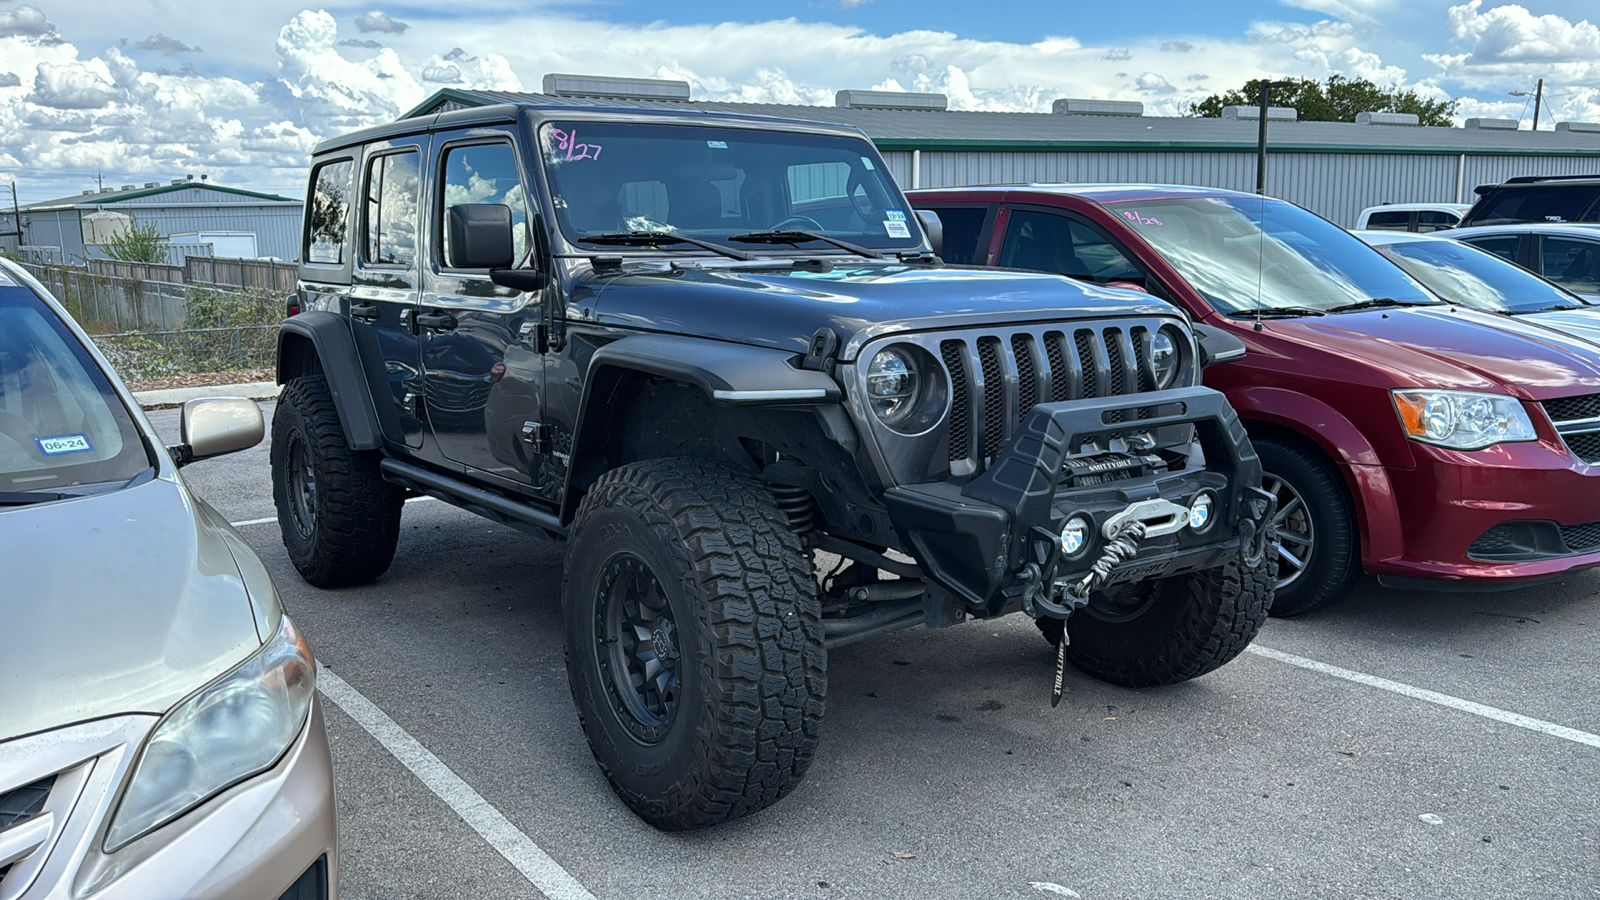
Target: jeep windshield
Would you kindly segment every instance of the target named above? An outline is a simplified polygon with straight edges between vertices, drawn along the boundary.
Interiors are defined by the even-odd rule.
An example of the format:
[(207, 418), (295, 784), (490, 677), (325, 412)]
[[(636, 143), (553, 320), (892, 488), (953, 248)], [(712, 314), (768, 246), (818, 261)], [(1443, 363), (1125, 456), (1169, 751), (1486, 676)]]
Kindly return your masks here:
[[(541, 127), (541, 151), (559, 226), (569, 242), (594, 248), (627, 245), (620, 236), (670, 233), (722, 245), (731, 241), (753, 252), (855, 253), (861, 250), (910, 250), (920, 245), (921, 234), (878, 152), (865, 140), (848, 136), (722, 127), (606, 122), (556, 122)], [(633, 244), (660, 252), (704, 252), (693, 243), (640, 239)]]
[(76, 337), (46, 304), (26, 288), (13, 285), (0, 269), (0, 510), (104, 490), (128, 482), (154, 464), (133, 420), (103, 372)]
[(1108, 203), (1107, 207), (1122, 218), (1217, 309), (1229, 316), (1276, 315), (1329, 313), (1440, 303), (1419, 284), (1356, 237), (1308, 211), (1279, 200), (1238, 197), (1187, 197)]

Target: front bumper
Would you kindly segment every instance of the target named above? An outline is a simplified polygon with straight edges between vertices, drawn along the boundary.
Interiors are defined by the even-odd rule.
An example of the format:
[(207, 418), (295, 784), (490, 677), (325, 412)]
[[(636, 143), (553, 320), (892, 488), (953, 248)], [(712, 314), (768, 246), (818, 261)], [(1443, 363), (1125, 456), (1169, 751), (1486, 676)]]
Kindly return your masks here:
[(216, 898), (224, 900), (279, 900), (291, 887), (321, 880), (327, 900), (338, 900), (338, 851), (332, 768), (320, 697), (316, 695), (305, 727), (277, 766), (231, 788), (166, 825), (109, 854), (102, 852), (106, 824), (138, 749), (158, 720), (152, 716), (129, 716), (85, 723), (0, 744), (0, 791), (56, 774), (42, 813), (0, 833), (0, 854), (8, 838), (29, 827), (36, 833), (16, 846), (28, 852), (0, 868), (0, 897), (21, 900), (149, 900), (153, 898)]
[[(1107, 539), (1103, 524), (1138, 501), (1160, 499), (1185, 508), (1203, 491), (1216, 498), (1210, 525), (1200, 533), (1186, 527), (1142, 542), (1138, 555), (1115, 568), (1107, 584), (1171, 576), (1218, 566), (1249, 544), (1257, 552), (1272, 502), (1261, 490), (1261, 466), (1237, 416), (1222, 394), (1202, 386), (1141, 394), (1035, 405), (985, 473), (964, 486), (946, 482), (897, 486), (885, 492), (885, 502), (898, 535), (932, 582), (960, 598), (975, 615), (999, 615), (1022, 606), (1030, 589), (1087, 573)], [(1121, 480), (1075, 479), (1071, 465), (1086, 440), (1113, 434), (1190, 425), (1205, 465), (1190, 464), (1176, 471), (1160, 470)], [(1089, 545), (1069, 559), (1059, 552), (1058, 536), (1067, 520), (1077, 514), (1092, 522)]]
[(1441, 580), (1458, 584), (1515, 587), (1517, 582), (1553, 577), (1571, 570), (1600, 565), (1600, 466), (1591, 466), (1578, 459), (1558, 443), (1543, 440), (1499, 445), (1475, 451), (1457, 451), (1417, 444), (1413, 448), (1415, 467), (1384, 469), (1401, 517), (1400, 546), (1375, 547), (1365, 562), (1368, 570), (1382, 577)]

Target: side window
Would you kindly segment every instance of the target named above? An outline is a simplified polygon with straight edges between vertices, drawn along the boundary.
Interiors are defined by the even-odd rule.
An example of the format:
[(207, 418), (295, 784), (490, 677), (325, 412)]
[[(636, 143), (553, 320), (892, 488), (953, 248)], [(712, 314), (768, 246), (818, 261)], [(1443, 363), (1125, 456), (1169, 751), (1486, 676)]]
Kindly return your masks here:
[(448, 268), (451, 260), (448, 230), (444, 225), (444, 216), (449, 207), (460, 204), (497, 204), (506, 206), (511, 210), (515, 256), (519, 262), (525, 258), (530, 242), (528, 222), (528, 199), (521, 182), (514, 150), (507, 142), (453, 147), (446, 150), (443, 167), (443, 203), (436, 232), (441, 235), (441, 262)]
[(1544, 236), (1542, 243), (1542, 266), (1545, 277), (1575, 292), (1584, 293), (1600, 293), (1600, 243), (1580, 240)]
[(1144, 275), (1110, 240), (1088, 225), (1056, 214), (1025, 210), (1013, 210), (1008, 223), (1000, 263), (1004, 267), (1041, 270), (1099, 283), (1114, 281), (1144, 282)]
[(420, 182), (419, 154), (411, 151), (380, 156), (370, 162), (367, 169), (363, 229), (364, 262), (370, 265), (408, 267), (416, 260), (418, 197)]
[(344, 264), (354, 165), (350, 159), (320, 165), (313, 173), (310, 208), (307, 218), (306, 245), (303, 249), (303, 257), (307, 263), (340, 265)]
[(1405, 231), (1409, 229), (1410, 213), (1405, 211), (1383, 211), (1370, 214), (1366, 225), (1367, 229)]
[(1417, 226), (1416, 231), (1426, 233), (1455, 227), (1459, 222), (1460, 216), (1454, 213), (1446, 211), (1420, 211), (1417, 215)]
[(1516, 236), (1508, 236), (1506, 237), (1484, 237), (1468, 239), (1464, 241), (1483, 250), (1494, 254), (1510, 262), (1518, 263), (1518, 247), (1520, 238)]
[(940, 207), (929, 209), (938, 215), (942, 225), (943, 235), (942, 258), (948, 263), (958, 265), (980, 265), (983, 261), (981, 257), (985, 248), (978, 246), (989, 210), (981, 207)]

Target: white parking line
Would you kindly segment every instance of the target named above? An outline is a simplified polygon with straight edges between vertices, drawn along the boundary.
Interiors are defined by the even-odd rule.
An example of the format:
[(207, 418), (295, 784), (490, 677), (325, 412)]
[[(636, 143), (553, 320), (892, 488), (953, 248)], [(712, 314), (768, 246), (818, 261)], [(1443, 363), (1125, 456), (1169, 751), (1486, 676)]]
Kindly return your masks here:
[[(230, 523), (231, 526), (236, 528), (277, 522), (276, 516), (244, 520)], [(404, 502), (408, 503), (437, 499), (430, 496), (418, 496), (409, 498)]]
[(462, 779), (362, 694), (324, 666), (318, 666), (318, 686), (323, 694), (359, 724), (508, 861), (537, 889), (550, 900), (598, 900), (586, 888)]
[(1257, 644), (1246, 647), (1248, 652), (1290, 665), (1409, 697), (1588, 746), (1600, 749), (1600, 735), (1590, 733), (1452, 696), (1332, 665), (1265, 647)]

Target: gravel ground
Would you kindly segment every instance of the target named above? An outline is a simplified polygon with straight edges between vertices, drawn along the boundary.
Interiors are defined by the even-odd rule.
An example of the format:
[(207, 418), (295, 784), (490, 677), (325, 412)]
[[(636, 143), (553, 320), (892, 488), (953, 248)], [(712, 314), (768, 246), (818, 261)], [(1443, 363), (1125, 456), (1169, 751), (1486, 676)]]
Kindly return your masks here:
[(272, 380), (275, 376), (275, 370), (270, 368), (233, 370), (220, 372), (187, 374), (128, 381), (128, 388), (133, 391), (163, 390), (175, 388), (197, 387), (230, 384), (243, 384)]

